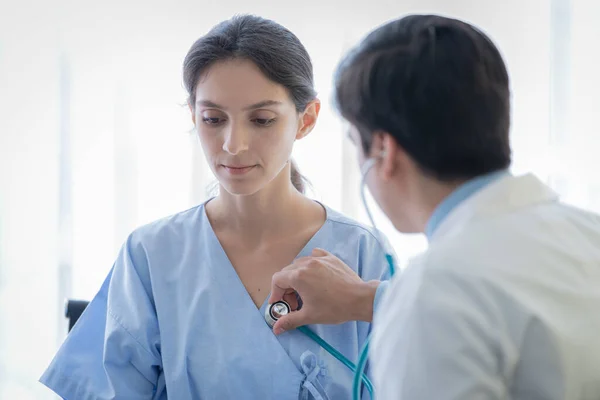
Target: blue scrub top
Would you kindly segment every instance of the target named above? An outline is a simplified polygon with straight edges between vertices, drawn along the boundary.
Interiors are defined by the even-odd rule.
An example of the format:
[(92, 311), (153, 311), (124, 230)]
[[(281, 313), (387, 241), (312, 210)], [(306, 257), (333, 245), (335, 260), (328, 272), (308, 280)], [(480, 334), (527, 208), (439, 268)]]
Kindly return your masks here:
[[(174, 399), (178, 400), (219, 399), (350, 399), (353, 373), (301, 332), (293, 330), (276, 337), (264, 320), (265, 303), (257, 309), (222, 248), (207, 218), (204, 204), (137, 229), (129, 236), (103, 285), (65, 341), (40, 381), (62, 397), (69, 400), (140, 399)], [(386, 252), (392, 252), (388, 243), (380, 243), (371, 230), (326, 207), (327, 220), (298, 256), (308, 256), (315, 247), (326, 249), (341, 259), (365, 280), (387, 280)], [(343, 324), (310, 326), (314, 331), (351, 360), (356, 361), (361, 347), (370, 330), (370, 323), (348, 322)]]

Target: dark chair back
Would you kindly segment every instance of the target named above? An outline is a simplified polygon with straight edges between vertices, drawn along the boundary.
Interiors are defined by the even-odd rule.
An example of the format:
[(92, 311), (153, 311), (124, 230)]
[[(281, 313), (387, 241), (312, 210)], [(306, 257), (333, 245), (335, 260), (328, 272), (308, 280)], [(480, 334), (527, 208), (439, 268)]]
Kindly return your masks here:
[(74, 300), (70, 299), (66, 301), (65, 310), (65, 316), (69, 321), (69, 325), (68, 329), (69, 333), (73, 327), (89, 303), (88, 301), (78, 300)]

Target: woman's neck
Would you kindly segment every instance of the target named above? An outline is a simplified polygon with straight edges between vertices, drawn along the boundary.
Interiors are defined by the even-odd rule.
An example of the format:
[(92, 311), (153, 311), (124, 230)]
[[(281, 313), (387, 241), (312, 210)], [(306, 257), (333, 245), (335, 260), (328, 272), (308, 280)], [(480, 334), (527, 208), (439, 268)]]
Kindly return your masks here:
[(288, 180), (287, 182), (273, 182), (253, 195), (241, 196), (233, 195), (222, 189), (219, 195), (207, 204), (206, 211), (215, 232), (233, 233), (249, 246), (254, 247), (294, 233), (316, 219), (317, 213), (323, 213), (322, 221), (326, 212), (320, 206), (297, 191)]

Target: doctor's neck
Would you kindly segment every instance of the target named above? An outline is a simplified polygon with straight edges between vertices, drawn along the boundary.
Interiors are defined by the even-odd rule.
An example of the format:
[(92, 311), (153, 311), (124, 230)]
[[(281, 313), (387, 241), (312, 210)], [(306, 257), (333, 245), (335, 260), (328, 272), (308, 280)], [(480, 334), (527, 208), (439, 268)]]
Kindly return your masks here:
[(421, 175), (407, 181), (405, 190), (404, 188), (404, 209), (401, 216), (397, 216), (398, 224), (394, 224), (402, 231), (408, 233), (424, 233), (429, 222), (434, 212), (442, 202), (468, 180), (456, 180), (445, 182)]

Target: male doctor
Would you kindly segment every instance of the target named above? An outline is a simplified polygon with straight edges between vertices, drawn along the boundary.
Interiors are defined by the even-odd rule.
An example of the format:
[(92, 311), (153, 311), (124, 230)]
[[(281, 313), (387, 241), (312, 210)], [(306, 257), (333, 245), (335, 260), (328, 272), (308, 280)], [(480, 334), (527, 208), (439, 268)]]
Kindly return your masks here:
[(366, 181), (374, 198), (399, 231), (407, 233), (424, 232), (429, 240), (429, 249), (390, 282), (362, 282), (342, 261), (318, 249), (311, 258), (301, 259), (274, 276), (271, 303), (294, 291), (302, 297), (303, 307), (280, 320), (274, 329), (276, 334), (306, 324), (370, 320), (375, 312), (371, 362), (378, 399), (456, 400), (469, 399), (585, 400), (600, 399), (600, 217), (558, 202), (556, 194), (533, 175), (513, 176), (508, 172), (511, 160), (509, 140), (510, 98), (508, 73), (498, 50), (485, 34), (464, 22), (437, 16), (413, 15), (389, 23), (372, 32), (341, 64), (336, 81), (337, 104), (342, 115), (352, 126), (351, 136), (358, 149), (361, 166), (368, 158), (377, 160)]

